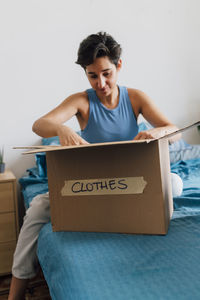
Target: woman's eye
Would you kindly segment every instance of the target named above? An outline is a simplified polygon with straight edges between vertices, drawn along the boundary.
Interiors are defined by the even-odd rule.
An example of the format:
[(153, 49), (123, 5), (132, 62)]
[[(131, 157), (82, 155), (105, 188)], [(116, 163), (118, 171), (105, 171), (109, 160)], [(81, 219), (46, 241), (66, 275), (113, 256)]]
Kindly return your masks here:
[[(104, 78), (105, 77), (108, 77), (111, 73), (105, 72), (107, 73), (103, 73)], [(95, 75), (91, 75), (90, 78), (94, 79), (98, 78), (98, 76), (94, 74)]]

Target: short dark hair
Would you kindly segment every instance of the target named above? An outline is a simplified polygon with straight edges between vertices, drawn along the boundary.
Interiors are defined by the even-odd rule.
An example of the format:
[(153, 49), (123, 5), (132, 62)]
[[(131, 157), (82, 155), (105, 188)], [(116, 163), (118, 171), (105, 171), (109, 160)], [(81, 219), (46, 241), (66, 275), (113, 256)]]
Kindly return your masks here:
[(121, 55), (122, 50), (120, 44), (119, 44), (115, 41), (113, 37), (105, 32), (99, 32), (96, 34), (92, 34), (90, 35), (85, 39), (81, 42), (78, 51), (78, 58), (76, 62), (76, 63), (80, 65), (85, 69), (89, 65), (93, 63), (96, 58), (107, 56), (111, 62), (117, 66), (119, 60)]

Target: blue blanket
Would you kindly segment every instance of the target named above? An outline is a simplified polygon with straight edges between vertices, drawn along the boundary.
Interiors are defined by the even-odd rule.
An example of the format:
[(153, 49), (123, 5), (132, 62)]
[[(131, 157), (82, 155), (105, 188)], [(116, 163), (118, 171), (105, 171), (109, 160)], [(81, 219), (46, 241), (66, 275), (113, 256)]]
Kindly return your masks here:
[[(98, 233), (64, 232), (52, 232), (51, 223), (45, 224), (40, 233), (38, 243), (38, 257), (50, 290), (52, 300), (112, 300), (151, 299), (155, 300), (166, 299), (200, 299), (200, 174), (200, 158), (186, 161), (180, 161), (175, 164), (171, 165), (171, 170), (182, 177), (184, 184), (184, 190), (181, 197), (174, 198), (174, 213), (170, 224), (169, 233), (165, 236), (136, 235), (122, 234)], [(41, 183), (47, 187), (47, 183)]]

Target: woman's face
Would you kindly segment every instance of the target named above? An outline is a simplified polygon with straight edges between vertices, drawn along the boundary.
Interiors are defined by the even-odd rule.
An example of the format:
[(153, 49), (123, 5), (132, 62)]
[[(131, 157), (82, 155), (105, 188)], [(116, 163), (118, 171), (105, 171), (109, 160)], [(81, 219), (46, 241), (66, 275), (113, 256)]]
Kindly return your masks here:
[(90, 83), (92, 87), (97, 93), (100, 96), (109, 96), (112, 92), (116, 86), (117, 79), (119, 70), (121, 69), (121, 59), (119, 59), (117, 67), (111, 62), (107, 56), (104, 57), (96, 58), (94, 62), (86, 67), (86, 74)]

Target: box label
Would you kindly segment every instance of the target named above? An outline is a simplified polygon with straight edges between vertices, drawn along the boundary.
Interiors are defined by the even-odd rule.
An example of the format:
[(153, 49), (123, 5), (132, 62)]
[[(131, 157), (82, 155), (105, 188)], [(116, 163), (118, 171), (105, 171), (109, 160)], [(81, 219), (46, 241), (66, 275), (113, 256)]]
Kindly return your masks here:
[(130, 194), (139, 194), (143, 193), (147, 183), (142, 175), (141, 177), (134, 177), (112, 178), (91, 179), (79, 180), (66, 180), (62, 189), (61, 190), (61, 196), (78, 196), (93, 195), (97, 195)]

